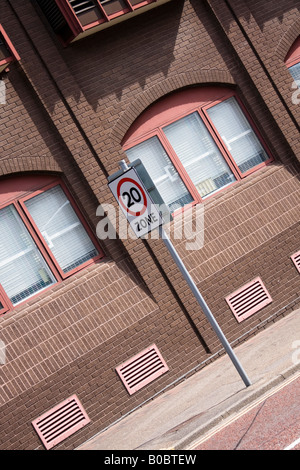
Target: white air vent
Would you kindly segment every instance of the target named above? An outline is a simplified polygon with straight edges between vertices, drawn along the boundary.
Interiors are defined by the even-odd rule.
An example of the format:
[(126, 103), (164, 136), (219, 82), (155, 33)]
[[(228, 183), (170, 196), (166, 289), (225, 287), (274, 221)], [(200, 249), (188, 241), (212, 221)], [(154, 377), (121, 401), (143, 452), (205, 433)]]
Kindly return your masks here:
[(74, 395), (45, 413), (41, 416), (33, 421), (32, 423), (43, 444), (48, 451), (50, 449), (65, 439), (90, 422), (90, 420), (83, 408), (76, 395)]
[(116, 368), (116, 370), (128, 392), (131, 395), (169, 370), (156, 345), (152, 345)]
[(228, 296), (226, 298), (227, 303), (235, 316), (238, 322), (240, 322), (244, 320), (258, 311), (273, 301), (271, 297), (260, 278), (258, 277), (253, 280)]

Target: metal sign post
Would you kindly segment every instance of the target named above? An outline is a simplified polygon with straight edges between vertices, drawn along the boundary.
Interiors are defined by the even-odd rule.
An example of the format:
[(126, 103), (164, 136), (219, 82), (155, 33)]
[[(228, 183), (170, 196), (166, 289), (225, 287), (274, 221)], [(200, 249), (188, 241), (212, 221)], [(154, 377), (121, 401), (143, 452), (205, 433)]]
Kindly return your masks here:
[[(155, 207), (144, 185), (137, 172), (133, 167), (131, 170), (123, 160), (120, 165), (122, 171), (115, 174), (109, 177), (109, 186), (122, 210), (127, 218), (138, 238), (153, 230), (158, 228), (160, 236), (188, 285), (224, 348), (247, 388), (251, 382), (218, 324), (185, 266), (168, 236), (163, 228), (163, 221), (158, 210)], [(147, 170), (143, 169), (143, 173)]]
[(163, 227), (159, 227), (159, 233), (177, 266), (180, 270), (183, 276), (200, 306), (203, 312), (210, 323), (213, 329), (217, 335), (225, 350), (229, 356), (241, 377), (247, 387), (251, 385), (251, 382), (248, 377), (235, 354), (232, 349), (229, 343), (218, 324), (209, 308), (181, 259), (173, 245), (171, 241), (166, 234)]

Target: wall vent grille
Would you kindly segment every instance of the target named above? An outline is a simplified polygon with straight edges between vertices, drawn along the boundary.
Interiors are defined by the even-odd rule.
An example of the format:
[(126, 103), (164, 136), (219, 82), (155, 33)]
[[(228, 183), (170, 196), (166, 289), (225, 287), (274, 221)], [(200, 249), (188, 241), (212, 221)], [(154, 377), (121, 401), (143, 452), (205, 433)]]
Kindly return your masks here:
[(90, 420), (87, 415), (76, 395), (72, 396), (55, 407), (51, 409), (32, 422), (32, 424), (46, 449), (50, 449), (77, 431), (90, 422)]
[(117, 367), (116, 370), (125, 387), (130, 395), (131, 395), (157, 378), (169, 370), (167, 365), (155, 344), (151, 346)]
[(298, 251), (298, 252), (292, 255), (291, 258), (299, 273), (300, 273), (300, 251)]
[(265, 287), (261, 279), (258, 277), (256, 278), (225, 298), (228, 304), (236, 318), (239, 323), (255, 313), (260, 310), (267, 305), (272, 302), (272, 298)]

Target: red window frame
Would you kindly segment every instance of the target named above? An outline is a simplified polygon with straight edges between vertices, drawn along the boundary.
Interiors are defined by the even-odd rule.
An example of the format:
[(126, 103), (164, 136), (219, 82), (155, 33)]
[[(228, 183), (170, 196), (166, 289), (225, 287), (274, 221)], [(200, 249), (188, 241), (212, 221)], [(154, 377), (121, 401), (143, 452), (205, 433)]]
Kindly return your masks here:
[[(195, 112), (197, 112), (204, 123), (210, 135), (220, 151), (223, 157), (236, 179), (235, 181), (223, 188), (216, 190), (212, 195), (208, 195), (205, 200), (231, 186), (236, 184), (243, 179), (252, 173), (271, 163), (274, 159), (262, 138), (257, 127), (236, 92), (228, 89), (207, 87), (197, 91), (199, 101), (197, 105), (197, 99), (184, 101), (180, 105), (180, 95), (184, 96), (185, 93), (190, 95), (195, 92), (190, 89), (173, 95), (155, 104), (136, 120), (122, 142), (123, 151), (125, 151), (145, 141), (154, 136), (158, 138), (160, 142), (188, 190), (193, 198), (193, 202), (178, 210), (175, 214), (191, 206), (202, 202), (203, 200), (191, 180), (179, 158), (172, 147), (164, 133), (163, 128)], [(224, 101), (232, 97), (235, 98), (255, 134), (269, 158), (263, 162), (244, 173), (241, 172), (225, 144), (208, 115), (207, 110), (215, 105)], [(205, 100), (205, 95), (211, 97)], [(157, 109), (157, 116), (154, 114)]]
[[(248, 112), (246, 108), (237, 94), (232, 92), (223, 98), (218, 100), (203, 107), (204, 114), (209, 126), (213, 129), (213, 131), (221, 145), (224, 151), (228, 158), (227, 163), (232, 162), (236, 172), (238, 175), (238, 179), (242, 179), (273, 161), (273, 158), (268, 148), (262, 138), (257, 127)], [(225, 143), (210, 119), (207, 112), (208, 109), (232, 97), (236, 100), (244, 115), (248, 121), (254, 133), (258, 139), (263, 148), (269, 157), (269, 159), (256, 166), (245, 172), (241, 172), (238, 166), (235, 162), (233, 157), (230, 152), (227, 148)]]
[(85, 262), (79, 266), (71, 270), (66, 273), (62, 270), (58, 262), (54, 256), (51, 250), (48, 246), (43, 236), (36, 225), (26, 206), (25, 202), (36, 196), (43, 193), (52, 188), (56, 186), (60, 186), (64, 192), (71, 204), (71, 205), (94, 245), (98, 252), (101, 251), (96, 239), (93, 234), (90, 228), (84, 219), (81, 213), (75, 204), (73, 199), (71, 195), (66, 187), (63, 182), (55, 182), (34, 192), (26, 196), (19, 199), (19, 203), (22, 208), (24, 213), (32, 226), (39, 239), (42, 243), (43, 247), (52, 261), (57, 271), (63, 280), (87, 266), (98, 260), (102, 257), (100, 253), (96, 256)]
[(55, 0), (57, 4), (69, 26), (74, 36), (75, 37), (86, 30), (110, 20), (109, 19), (104, 10), (99, 0), (95, 0), (96, 4), (99, 8), (99, 12), (103, 14), (103, 19), (84, 25), (81, 23), (80, 19), (76, 14), (73, 8), (68, 0)]
[(8, 65), (8, 64), (14, 61), (19, 61), (20, 57), (9, 38), (4, 29), (2, 25), (0, 23), (0, 33), (4, 40), (5, 44), (7, 48), (10, 53), (7, 57), (1, 60), (0, 61), (0, 74)]
[[(0, 285), (0, 304), (1, 302), (0, 309), (0, 316), (4, 314), (13, 308), (13, 307), (3, 288), (1, 284)], [(2, 304), (2, 309), (1, 307)]]
[[(148, 133), (146, 138), (141, 138), (136, 141), (134, 145), (141, 143), (153, 137), (157, 137), (162, 147), (168, 156), (171, 162), (174, 166), (183, 182), (193, 199), (194, 200), (185, 206), (185, 208), (193, 206), (199, 202), (199, 194), (190, 179), (183, 165), (170, 145), (168, 141), (161, 128), (158, 128), (152, 132)], [(183, 208), (176, 210), (176, 214), (177, 213), (181, 212)], [(133, 147), (131, 146), (127, 148)]]
[(285, 59), (285, 63), (288, 69), (294, 65), (298, 64), (300, 61), (300, 35), (295, 41), (289, 51)]
[[(43, 293), (59, 283), (101, 259), (105, 256), (100, 246), (96, 237), (87, 223), (72, 196), (63, 181), (59, 179), (47, 178), (42, 179), (46, 183), (37, 189), (36, 178), (28, 177), (28, 188), (35, 181), (34, 189), (31, 191), (27, 189), (14, 193), (11, 199), (4, 202), (5, 198), (2, 194), (0, 202), (0, 210), (10, 205), (13, 205), (31, 237), (45, 261), (45, 262), (55, 278), (56, 282), (42, 290)], [(64, 273), (47, 244), (46, 241), (34, 222), (25, 204), (26, 201), (56, 186), (60, 186), (64, 192), (80, 221), (99, 254), (71, 270), (66, 273)], [(9, 299), (2, 286), (0, 284), (0, 300), (4, 308), (0, 310), (0, 315), (16, 308)], [(17, 307), (40, 295), (39, 291), (23, 301), (18, 303)], [(8, 188), (14, 188), (14, 179), (8, 184)], [(24, 188), (27, 188), (25, 183)]]

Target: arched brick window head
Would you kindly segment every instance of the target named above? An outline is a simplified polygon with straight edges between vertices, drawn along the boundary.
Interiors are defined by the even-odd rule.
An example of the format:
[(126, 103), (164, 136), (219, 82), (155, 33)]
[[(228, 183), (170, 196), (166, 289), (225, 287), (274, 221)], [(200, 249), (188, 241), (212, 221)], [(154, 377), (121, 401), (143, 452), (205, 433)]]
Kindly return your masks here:
[(142, 114), (131, 127), (124, 138), (123, 147), (130, 162), (140, 158), (152, 178), (164, 201), (172, 212), (200, 202), (204, 199), (246, 177), (253, 172), (272, 161), (272, 157), (259, 135), (258, 131), (237, 95), (226, 88), (206, 87), (204, 88), (193, 88), (173, 94), (156, 103)]
[(298, 83), (298, 87), (299, 87), (300, 81), (300, 36), (299, 36), (290, 49), (285, 59), (285, 63), (295, 81)]
[(63, 182), (53, 177), (31, 176), (2, 179), (1, 183), (0, 202), (0, 315), (12, 309), (32, 297), (62, 281), (79, 270), (101, 258), (103, 254), (96, 240)]

